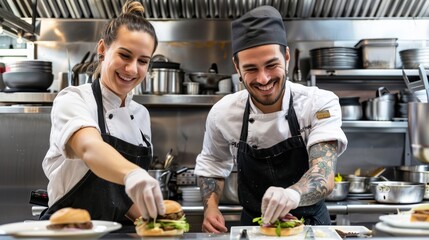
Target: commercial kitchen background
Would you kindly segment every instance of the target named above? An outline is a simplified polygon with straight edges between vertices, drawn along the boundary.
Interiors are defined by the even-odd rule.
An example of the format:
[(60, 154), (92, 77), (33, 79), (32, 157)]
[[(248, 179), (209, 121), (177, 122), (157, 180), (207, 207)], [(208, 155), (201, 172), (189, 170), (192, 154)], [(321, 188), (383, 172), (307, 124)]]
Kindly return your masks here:
[[(0, 115), (0, 189), (2, 193), (0, 197), (0, 223), (33, 219), (31, 215), (31, 206), (28, 202), (31, 189), (46, 188), (47, 180), (42, 171), (41, 163), (49, 145), (50, 120), (48, 111), (32, 112), (30, 107), (27, 113), (11, 113), (3, 109)], [(289, 78), (295, 63), (293, 52), (297, 48), (301, 50), (301, 66), (305, 79), (309, 79), (309, 49), (335, 46), (352, 47), (362, 39), (375, 38), (398, 38), (396, 68), (402, 67), (398, 52), (403, 49), (427, 47), (429, 38), (429, 21), (423, 18), (373, 18), (369, 19), (347, 18), (304, 19), (294, 18), (285, 21), (288, 43), (292, 59), (289, 66)], [(152, 19), (160, 42), (156, 54), (163, 54), (172, 61), (180, 63), (185, 72), (206, 72), (212, 63), (216, 63), (221, 74), (233, 74), (234, 70), (231, 60), (230, 27), (231, 19)], [(194, 168), (196, 155), (201, 151), (205, 121), (210, 105), (186, 104), (145, 104), (148, 108), (151, 115), (154, 155), (162, 158), (172, 148), (178, 167)], [(408, 164), (421, 164), (410, 155), (406, 127), (370, 126), (359, 127), (345, 124), (344, 129), (349, 140), (348, 150), (338, 159), (338, 172), (344, 174), (351, 173), (357, 168), (368, 170), (381, 166), (390, 167)], [(58, 73), (68, 71), (68, 58), (72, 65), (78, 63), (87, 51), (94, 51), (105, 19), (65, 19), (43, 18), (40, 22), (41, 32), (36, 43), (28, 43), (27, 54), (41, 60), (53, 62), (54, 79), (58, 79)], [(333, 90), (340, 96), (360, 96), (362, 100), (375, 96), (376, 87), (370, 82), (350, 85), (340, 81), (320, 86)], [(386, 81), (388, 89), (396, 91), (406, 86), (401, 83), (393, 83)], [(392, 171), (388, 171), (388, 177), (392, 177)], [(7, 62), (7, 58), (2, 59)]]

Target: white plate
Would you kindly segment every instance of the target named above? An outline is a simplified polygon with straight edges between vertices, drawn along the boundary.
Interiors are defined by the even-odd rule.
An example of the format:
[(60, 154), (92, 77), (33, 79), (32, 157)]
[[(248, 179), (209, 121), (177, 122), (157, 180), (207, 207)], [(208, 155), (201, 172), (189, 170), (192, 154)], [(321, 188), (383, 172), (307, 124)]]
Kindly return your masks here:
[[(261, 227), (255, 226), (231, 226), (230, 239), (239, 239), (242, 229), (246, 229), (248, 234), (249, 240), (267, 239), (288, 240), (304, 240), (308, 229), (310, 226), (305, 226), (304, 231), (299, 234), (291, 236), (283, 236), (279, 237), (275, 236), (266, 236), (260, 233), (259, 228)], [(321, 240), (340, 240), (342, 239), (333, 229), (329, 228), (334, 226), (311, 226), (314, 234), (314, 239)]]
[(384, 215), (379, 217), (380, 220), (394, 227), (401, 228), (409, 228), (428, 229), (429, 231), (429, 222), (412, 222), (410, 221), (411, 215), (409, 214), (398, 214), (393, 215)]
[(380, 231), (388, 233), (399, 236), (428, 236), (429, 234), (429, 230), (425, 229), (405, 228), (398, 228), (391, 226), (384, 222), (378, 222), (375, 226), (376, 229)]
[(45, 227), (51, 223), (47, 220), (45, 221), (37, 221), (21, 222), (6, 224), (0, 226), (0, 235), (10, 235), (18, 237), (47, 237), (51, 238), (64, 237), (92, 237), (90, 238), (100, 237), (106, 234), (106, 233), (120, 229), (123, 226), (119, 223), (107, 221), (92, 220), (93, 225), (93, 229), (83, 230), (78, 229), (60, 230), (49, 230)]

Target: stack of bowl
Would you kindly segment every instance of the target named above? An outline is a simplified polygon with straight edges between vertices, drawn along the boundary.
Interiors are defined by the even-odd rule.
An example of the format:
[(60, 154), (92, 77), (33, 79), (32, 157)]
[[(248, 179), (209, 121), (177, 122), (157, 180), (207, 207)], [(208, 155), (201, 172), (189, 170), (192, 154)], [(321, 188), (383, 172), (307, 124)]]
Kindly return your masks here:
[(8, 65), (10, 70), (7, 72), (3, 73), (3, 79), (5, 86), (10, 89), (23, 90), (23, 91), (27, 90), (44, 91), (48, 89), (51, 85), (53, 81), (52, 66), (52, 62), (45, 61), (31, 60), (24, 60), (13, 63)]
[(182, 197), (183, 201), (188, 202), (201, 202), (202, 200), (200, 189), (199, 187), (181, 187), (180, 189), (182, 192)]
[(406, 49), (399, 52), (402, 63), (404, 68), (407, 69), (413, 69), (418, 68), (419, 64), (423, 64), (425, 68), (429, 68), (429, 48), (417, 48), (415, 49)]

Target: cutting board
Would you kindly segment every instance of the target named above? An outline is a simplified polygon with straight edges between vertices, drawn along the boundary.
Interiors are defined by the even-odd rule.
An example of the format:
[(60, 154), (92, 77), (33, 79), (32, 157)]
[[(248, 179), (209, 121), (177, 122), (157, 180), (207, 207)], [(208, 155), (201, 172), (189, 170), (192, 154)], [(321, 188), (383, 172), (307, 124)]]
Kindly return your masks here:
[(269, 239), (286, 240), (304, 240), (307, 232), (308, 228), (312, 227), (314, 234), (314, 239), (319, 240), (343, 240), (334, 230), (337, 229), (344, 231), (355, 232), (359, 232), (366, 233), (371, 231), (363, 226), (339, 226), (333, 225), (331, 226), (305, 226), (304, 231), (299, 234), (291, 236), (283, 236), (279, 237), (275, 236), (265, 236), (259, 232), (259, 226), (232, 226), (230, 233), (230, 239), (232, 240), (239, 239), (241, 233), (243, 229), (246, 229), (248, 234), (249, 240)]

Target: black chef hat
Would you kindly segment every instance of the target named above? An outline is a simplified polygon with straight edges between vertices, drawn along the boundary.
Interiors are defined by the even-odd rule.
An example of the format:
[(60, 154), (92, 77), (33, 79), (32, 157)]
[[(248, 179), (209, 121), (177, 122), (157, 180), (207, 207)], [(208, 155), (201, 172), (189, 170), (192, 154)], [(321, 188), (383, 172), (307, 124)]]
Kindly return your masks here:
[(262, 45), (271, 44), (277, 44), (287, 46), (286, 33), (281, 15), (274, 7), (268, 6), (261, 6), (251, 10), (238, 19), (232, 22), (232, 48), (233, 54), (246, 49)]

